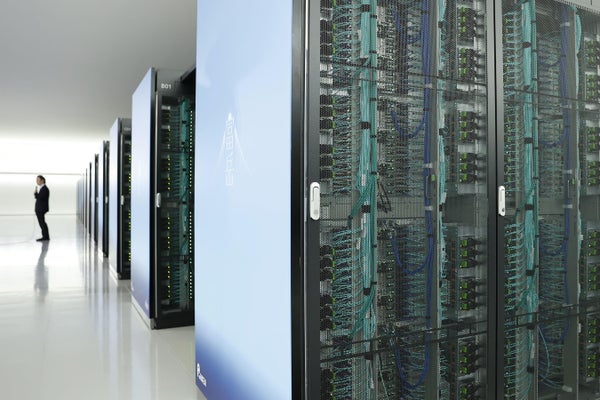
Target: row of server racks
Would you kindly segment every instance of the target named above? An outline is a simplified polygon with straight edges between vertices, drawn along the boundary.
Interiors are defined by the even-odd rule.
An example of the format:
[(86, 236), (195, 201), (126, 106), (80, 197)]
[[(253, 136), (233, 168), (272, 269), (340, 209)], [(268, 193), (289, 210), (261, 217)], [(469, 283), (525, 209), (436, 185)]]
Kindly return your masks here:
[(194, 166), (194, 127), (195, 71), (175, 71), (151, 68), (139, 84), (132, 97), (131, 146), (131, 288), (133, 303), (153, 328), (163, 328), (194, 324), (193, 267), (194, 255), (193, 234), (194, 210), (193, 206), (194, 192), (193, 172)]
[[(196, 87), (196, 344), (196, 384), (207, 398), (359, 400), (442, 399), (600, 399), (600, 2), (545, 0), (287, 0), (274, 5), (261, 0), (250, 6), (239, 0), (220, 5), (208, 0), (198, 0), (198, 39), (197, 67), (203, 74)], [(269, 24), (259, 24), (247, 15), (269, 15)], [(224, 17), (237, 33), (219, 27)]]
[(99, 153), (95, 154), (79, 183), (78, 194), (78, 216), (103, 257), (108, 257), (111, 270), (118, 279), (130, 280), (132, 302), (150, 328), (167, 328), (194, 324), (193, 283), (193, 198), (194, 92), (195, 72), (150, 68), (132, 96), (132, 118), (116, 118), (109, 132), (109, 140), (103, 141)]

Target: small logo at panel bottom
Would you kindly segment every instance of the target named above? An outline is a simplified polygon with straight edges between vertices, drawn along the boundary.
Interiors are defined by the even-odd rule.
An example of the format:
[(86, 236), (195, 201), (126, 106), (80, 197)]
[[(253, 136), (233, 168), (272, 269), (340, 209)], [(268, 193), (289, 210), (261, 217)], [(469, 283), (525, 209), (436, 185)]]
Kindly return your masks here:
[(206, 387), (207, 385), (207, 381), (205, 377), (202, 374), (200, 370), (200, 367), (199, 363), (197, 363), (196, 368), (197, 372), (197, 376), (200, 382)]

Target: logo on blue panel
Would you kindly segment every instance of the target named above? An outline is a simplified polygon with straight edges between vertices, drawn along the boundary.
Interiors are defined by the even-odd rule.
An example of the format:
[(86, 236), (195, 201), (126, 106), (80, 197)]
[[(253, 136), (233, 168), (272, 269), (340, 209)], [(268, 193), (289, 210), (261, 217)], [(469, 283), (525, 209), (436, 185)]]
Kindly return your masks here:
[(232, 113), (229, 113), (226, 121), (220, 153), (219, 162), (224, 158), (225, 162), (225, 186), (234, 186), (235, 181), (234, 180), (239, 162), (247, 170), (248, 170), (239, 139), (234, 118)]
[(202, 374), (200, 370), (200, 365), (201, 364), (197, 363), (196, 368), (197, 377), (200, 382), (206, 387), (207, 385), (207, 381), (205, 377)]

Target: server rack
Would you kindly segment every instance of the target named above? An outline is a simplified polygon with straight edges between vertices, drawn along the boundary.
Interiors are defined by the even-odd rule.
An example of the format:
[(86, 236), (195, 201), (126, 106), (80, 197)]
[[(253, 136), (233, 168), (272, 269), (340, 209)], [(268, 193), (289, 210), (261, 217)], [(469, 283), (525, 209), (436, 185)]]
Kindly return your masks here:
[(91, 174), (91, 183), (92, 187), (91, 192), (92, 196), (91, 235), (94, 243), (98, 244), (98, 227), (99, 219), (98, 221), (99, 209), (98, 211), (100, 201), (99, 196), (99, 155), (100, 154), (96, 153), (93, 160)]
[(110, 266), (119, 279), (130, 279), (131, 253), (131, 127), (131, 118), (117, 118), (110, 129), (110, 167), (109, 216), (109, 252)]
[[(270, 134), (243, 127), (245, 111), (253, 108), (231, 93), (239, 93), (247, 73), (240, 65), (233, 68), (227, 56), (251, 46), (253, 37), (241, 38), (219, 30), (210, 22), (225, 14), (236, 27), (245, 27), (243, 3), (227, 10), (206, 0), (198, 3), (198, 38), (217, 32), (217, 42), (198, 42), (197, 60), (205, 60), (211, 87), (197, 85), (199, 129), (197, 187), (207, 191), (197, 199), (197, 208), (204, 206), (197, 223), (198, 274), (208, 279), (197, 284), (197, 386), (209, 397), (235, 397), (240, 387), (247, 387), (244, 398), (381, 399), (600, 399), (598, 268), (600, 264), (600, 183), (599, 178), (600, 94), (600, 5), (592, 1), (521, 0), (309, 1), (286, 2), (270, 13), (292, 11), (292, 26), (275, 25), (259, 38), (275, 36), (291, 40), (292, 66), (279, 62), (275, 68), (289, 68), (291, 94), (282, 89), (270, 94), (291, 107), (288, 129), (278, 129), (290, 137), (291, 159), (271, 159), (290, 168), (290, 227), (264, 220), (268, 234), (234, 211), (238, 198), (261, 197), (261, 179), (268, 179), (269, 195), (280, 195), (284, 178), (263, 172), (255, 180), (241, 175), (242, 184), (257, 186), (257, 192), (226, 186), (231, 172), (237, 181), (242, 165), (226, 169), (222, 181), (208, 175), (207, 169), (218, 165), (221, 143), (214, 133), (225, 124), (224, 144), (230, 124), (239, 127), (239, 146), (244, 147), (243, 132), (268, 149), (283, 147)], [(252, 386), (252, 380), (264, 381), (259, 360), (244, 361), (253, 367), (251, 377), (234, 369), (228, 332), (244, 314), (258, 308), (279, 322), (254, 321), (263, 339), (272, 340), (274, 349), (291, 353), (289, 367), (269, 358), (273, 370), (290, 372), (289, 393)], [(290, 256), (289, 276), (278, 275), (261, 263), (262, 281), (250, 280), (252, 291), (238, 288), (243, 271), (258, 263), (244, 263), (215, 244), (215, 237), (229, 249), (246, 250), (248, 239), (277, 249), (280, 261)], [(289, 309), (289, 315), (263, 303), (259, 307), (247, 297), (266, 290)], [(235, 298), (213, 307), (210, 302), (222, 281)], [(272, 337), (290, 317), (289, 348)], [(282, 113), (259, 96), (263, 121)], [(268, 40), (260, 57), (268, 65), (270, 51), (288, 54)], [(291, 282), (289, 295), (272, 289), (285, 284)], [(211, 70), (210, 62), (229, 66), (225, 71)], [(215, 43), (228, 53), (217, 53), (206, 44)], [(281, 246), (280, 235), (288, 240), (290, 249)], [(235, 355), (251, 353), (235, 347)], [(260, 3), (253, 11), (264, 12)]]
[[(595, 233), (599, 214), (590, 205), (598, 200), (596, 181), (598, 102), (595, 91), (600, 61), (596, 56), (600, 18), (598, 7), (578, 7), (569, 2), (539, 0), (522, 2), (502, 1), (503, 121), (500, 130), (505, 140), (503, 156), (499, 157), (499, 167), (503, 168), (507, 197), (507, 215), (499, 221), (499, 229), (505, 241), (503, 248), (506, 285), (504, 307), (505, 353), (504, 373), (507, 396), (511, 398), (562, 398), (585, 399), (598, 397), (595, 336), (596, 312), (600, 303), (594, 293), (596, 275), (594, 255)], [(515, 240), (520, 234), (525, 240), (525, 247)]]
[(83, 225), (85, 231), (87, 232), (88, 218), (87, 213), (89, 199), (88, 201), (88, 182), (87, 184), (88, 178), (87, 179), (88, 172), (86, 167), (81, 178), (81, 222)]
[(86, 222), (87, 232), (91, 238), (92, 232), (92, 211), (93, 207), (92, 186), (92, 163), (90, 162), (86, 170), (86, 205), (87, 203), (86, 210)]
[(98, 201), (98, 215), (97, 219), (98, 223), (98, 238), (99, 246), (104, 257), (108, 257), (108, 244), (109, 222), (109, 203), (108, 199), (109, 195), (109, 150), (110, 148), (109, 141), (103, 141), (98, 156), (98, 191), (97, 195)]
[[(198, 40), (197, 70), (202, 72), (202, 80), (198, 74), (196, 93), (196, 234), (196, 381), (206, 398), (241, 398), (249, 400), (286, 399), (292, 391), (292, 379), (301, 381), (302, 367), (292, 376), (291, 324), (302, 321), (291, 319), (290, 219), (290, 201), (299, 201), (290, 196), (290, 161), (292, 144), (290, 130), (292, 93), (301, 95), (301, 87), (294, 85), (298, 92), (292, 91), (292, 68), (301, 76), (302, 63), (292, 65), (291, 46), (292, 1), (250, 2), (235, 0), (227, 3), (206, 1), (198, 2), (198, 38), (213, 37), (211, 41)], [(269, 16), (260, 24), (248, 15)]]
[(194, 132), (193, 120), (195, 80), (195, 70), (187, 73), (152, 68), (147, 73), (132, 96), (131, 234), (131, 288), (134, 301), (142, 315), (154, 329), (194, 324), (193, 286), (193, 154)]
[(308, 180), (320, 184), (319, 254), (307, 259), (307, 266), (319, 265), (321, 398), (402, 398), (493, 398), (494, 382), (488, 379), (496, 342), (489, 335), (493, 299), (488, 260), (490, 210), (490, 161), (494, 138), (488, 138), (491, 59), (487, 46), (490, 32), (486, 19), (490, 1), (386, 1), (356, 2), (320, 3), (319, 64), (312, 67), (320, 76), (318, 113), (309, 114), (309, 122), (318, 114), (318, 148), (309, 141), (309, 153), (319, 154), (319, 169)]

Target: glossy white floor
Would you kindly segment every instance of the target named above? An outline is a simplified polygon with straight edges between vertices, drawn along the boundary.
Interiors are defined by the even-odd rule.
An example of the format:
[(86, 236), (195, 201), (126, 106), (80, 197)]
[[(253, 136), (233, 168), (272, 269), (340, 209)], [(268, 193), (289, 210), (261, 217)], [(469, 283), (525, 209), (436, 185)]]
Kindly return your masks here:
[(194, 384), (194, 338), (193, 327), (158, 330), (149, 330), (131, 304), (129, 281), (116, 281), (110, 273), (107, 260), (98, 256), (99, 252), (74, 216), (48, 216), (51, 240), (45, 244), (34, 241), (40, 233), (34, 216), (0, 217), (0, 400), (43, 400), (110, 400), (114, 399), (131, 400), (172, 400), (205, 399)]

